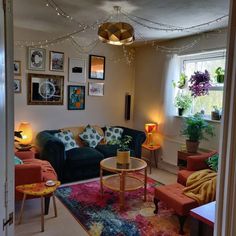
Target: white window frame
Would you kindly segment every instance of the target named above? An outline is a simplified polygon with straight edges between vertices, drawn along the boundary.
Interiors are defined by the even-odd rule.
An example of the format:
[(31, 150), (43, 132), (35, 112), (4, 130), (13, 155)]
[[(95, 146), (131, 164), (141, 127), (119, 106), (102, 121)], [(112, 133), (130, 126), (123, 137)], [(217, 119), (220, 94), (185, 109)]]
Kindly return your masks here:
[[(225, 59), (226, 61), (226, 49), (219, 49), (221, 50), (207, 51), (198, 53), (183, 55), (179, 55), (180, 61), (180, 72), (183, 73), (185, 72), (185, 68), (186, 62), (192, 61), (191, 62), (207, 61), (210, 59)], [(208, 89), (211, 91), (223, 91), (224, 89), (224, 84), (222, 86), (216, 85), (214, 85)], [(204, 118), (209, 119), (208, 115), (207, 114)]]

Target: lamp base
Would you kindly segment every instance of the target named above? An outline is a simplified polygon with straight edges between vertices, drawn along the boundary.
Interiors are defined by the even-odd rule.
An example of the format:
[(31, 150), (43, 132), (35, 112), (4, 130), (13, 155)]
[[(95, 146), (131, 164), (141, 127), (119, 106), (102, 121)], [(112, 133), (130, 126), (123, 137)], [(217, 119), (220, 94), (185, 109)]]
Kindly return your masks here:
[(16, 149), (20, 151), (29, 151), (32, 147), (33, 146), (29, 144), (25, 145), (27, 144), (18, 144), (20, 145), (16, 146)]

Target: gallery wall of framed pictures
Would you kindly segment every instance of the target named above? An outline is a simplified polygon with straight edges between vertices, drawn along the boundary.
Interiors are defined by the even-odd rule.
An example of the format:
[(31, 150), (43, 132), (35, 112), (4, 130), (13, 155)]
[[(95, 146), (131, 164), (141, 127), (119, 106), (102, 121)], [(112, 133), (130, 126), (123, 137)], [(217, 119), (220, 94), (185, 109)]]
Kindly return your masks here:
[[(64, 105), (64, 96), (67, 92), (67, 110), (85, 110), (85, 102), (86, 96), (97, 97), (104, 96), (105, 64), (105, 57), (98, 55), (88, 55), (87, 59), (83, 58), (66, 57), (65, 53), (62, 51), (47, 50), (43, 48), (29, 47), (27, 49), (27, 54), (26, 63), (16, 59), (14, 62), (14, 93), (22, 93), (22, 86), (27, 92), (27, 105)], [(22, 76), (26, 78), (22, 84)], [(66, 83), (63, 77), (68, 78)], [(90, 81), (86, 84), (87, 78)], [(26, 68), (21, 68), (23, 64)], [(87, 96), (86, 93), (86, 87), (87, 85)], [(66, 89), (65, 84), (68, 84)], [(103, 81), (102, 83), (97, 80)]]

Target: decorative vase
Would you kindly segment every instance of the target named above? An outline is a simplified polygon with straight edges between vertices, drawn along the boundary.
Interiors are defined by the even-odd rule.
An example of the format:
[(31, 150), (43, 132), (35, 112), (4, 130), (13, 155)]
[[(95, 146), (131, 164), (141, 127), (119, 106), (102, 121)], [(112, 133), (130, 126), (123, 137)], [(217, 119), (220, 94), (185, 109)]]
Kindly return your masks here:
[(182, 108), (178, 108), (178, 115), (181, 116), (183, 115), (184, 109)]
[(130, 151), (120, 151), (118, 148), (117, 153), (117, 164), (121, 164), (121, 165), (125, 164), (129, 164), (130, 162)]
[(186, 147), (188, 152), (191, 153), (196, 153), (198, 149), (199, 143), (198, 141), (194, 141), (186, 140)]

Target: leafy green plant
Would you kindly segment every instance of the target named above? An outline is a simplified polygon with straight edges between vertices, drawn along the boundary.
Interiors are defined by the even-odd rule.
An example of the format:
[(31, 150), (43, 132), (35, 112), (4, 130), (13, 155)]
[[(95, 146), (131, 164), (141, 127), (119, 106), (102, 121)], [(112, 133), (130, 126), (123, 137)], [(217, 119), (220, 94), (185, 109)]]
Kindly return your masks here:
[(187, 78), (187, 76), (183, 73), (181, 73), (180, 76), (179, 81), (178, 79), (177, 84), (173, 79), (172, 83), (174, 88), (177, 87), (180, 89), (184, 88), (186, 84)]
[(182, 130), (181, 131), (181, 135), (185, 135), (188, 140), (193, 142), (197, 142), (204, 139), (207, 140), (206, 135), (213, 136), (214, 136), (214, 131), (213, 126), (212, 126), (207, 122), (205, 121), (200, 113), (196, 113), (195, 115), (188, 117), (185, 118), (184, 126)]
[(221, 68), (223, 67), (218, 67), (215, 71), (215, 77), (218, 83), (224, 83), (224, 80), (225, 70)]
[(175, 98), (175, 104), (174, 102), (175, 107), (179, 108), (180, 109), (187, 110), (191, 107), (192, 103), (192, 99), (191, 96), (186, 94), (187, 95), (181, 94), (177, 94), (177, 96)]
[(217, 113), (220, 113), (220, 109), (215, 105), (214, 107), (213, 105), (213, 111)]
[(129, 151), (129, 145), (132, 140), (132, 137), (128, 135), (124, 135), (124, 137), (120, 139), (118, 143), (119, 147), (119, 151)]

